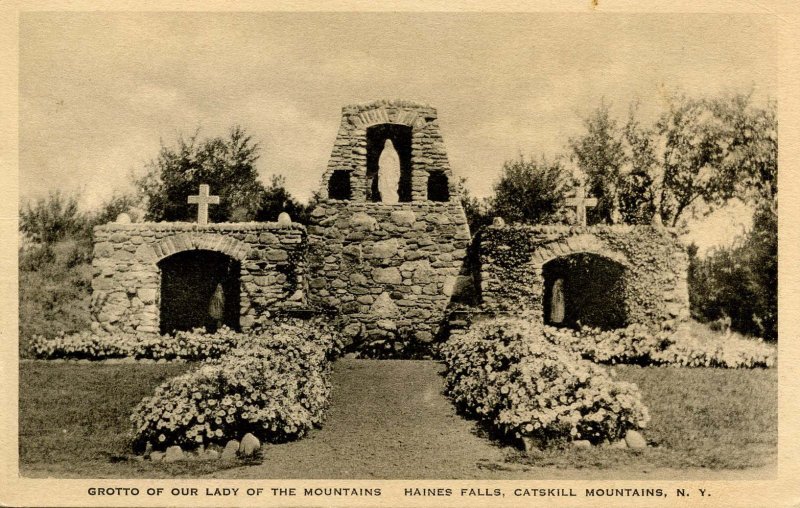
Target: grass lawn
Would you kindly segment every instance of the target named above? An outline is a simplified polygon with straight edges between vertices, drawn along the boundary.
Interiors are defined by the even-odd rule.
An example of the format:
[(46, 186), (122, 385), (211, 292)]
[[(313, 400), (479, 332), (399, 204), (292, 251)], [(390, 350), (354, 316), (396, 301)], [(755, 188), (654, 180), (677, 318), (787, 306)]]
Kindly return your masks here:
[[(192, 365), (179, 363), (157, 364), (93, 364), (41, 362), (20, 363), (19, 452), (21, 474), (25, 476), (88, 477), (161, 477), (186, 472), (186, 464), (170, 464), (158, 469), (126, 458), (130, 451), (127, 440), (128, 418), (133, 407), (146, 395), (150, 395), (158, 384), (187, 370)], [(201, 471), (204, 464), (198, 463), (191, 466), (192, 471)]]
[(651, 446), (646, 450), (629, 450), (621, 454), (601, 449), (537, 452), (527, 455), (519, 451), (510, 455), (509, 461), (528, 465), (585, 468), (615, 468), (624, 466), (684, 468), (740, 469), (775, 465), (777, 460), (777, 418), (778, 382), (776, 369), (735, 370), (731, 369), (659, 367), (638, 367), (625, 365), (612, 368), (617, 379), (632, 382), (638, 385), (651, 416), (651, 422), (643, 433)]
[(23, 476), (148, 478), (203, 475), (237, 478), (477, 478), (498, 479), (570, 477), (565, 471), (579, 471), (571, 477), (635, 477), (636, 472), (689, 468), (736, 469), (775, 465), (777, 450), (777, 370), (742, 370), (615, 367), (616, 377), (637, 383), (653, 418), (644, 436), (655, 446), (646, 450), (573, 449), (525, 454), (513, 446), (487, 439), (474, 422), (460, 417), (443, 394), (442, 364), (430, 361), (388, 361), (341, 359), (334, 366), (332, 408), (323, 428), (294, 443), (265, 446), (263, 464), (204, 462), (157, 464), (128, 460), (126, 434), (130, 409), (163, 380), (192, 368), (187, 364), (94, 364), (23, 362), (20, 366), (20, 468)]

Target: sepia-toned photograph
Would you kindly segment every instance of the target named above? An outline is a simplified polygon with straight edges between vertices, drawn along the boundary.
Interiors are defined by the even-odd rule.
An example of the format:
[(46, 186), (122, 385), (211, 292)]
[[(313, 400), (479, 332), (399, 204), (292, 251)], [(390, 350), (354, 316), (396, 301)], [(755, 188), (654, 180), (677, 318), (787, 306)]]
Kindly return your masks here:
[[(772, 481), (778, 479), (778, 217), (779, 17), (771, 12), (600, 12), (587, 1), (579, 12), (231, 12), (26, 11), (18, 19), (18, 330), (18, 354), (7, 363), (18, 374), (17, 455), (19, 480), (92, 479), (81, 498), (96, 503), (236, 502), (267, 505), (392, 502), (403, 505), (571, 502), (668, 504), (705, 498), (707, 489), (673, 488), (671, 481)], [(200, 480), (326, 480), (285, 492), (244, 493), (252, 483), (204, 483)], [(198, 480), (165, 484), (164, 494), (145, 494), (149, 480)], [(137, 480), (125, 493), (108, 479)], [(405, 480), (393, 491), (381, 480)]]

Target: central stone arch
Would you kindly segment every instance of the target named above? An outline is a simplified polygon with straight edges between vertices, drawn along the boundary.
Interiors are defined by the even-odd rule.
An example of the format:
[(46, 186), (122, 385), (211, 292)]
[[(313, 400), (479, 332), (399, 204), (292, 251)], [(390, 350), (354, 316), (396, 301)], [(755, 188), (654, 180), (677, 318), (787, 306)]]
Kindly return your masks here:
[(223, 325), (235, 330), (240, 329), (241, 271), (241, 262), (230, 256), (216, 251), (201, 249), (181, 250), (158, 261), (160, 276), (160, 303), (159, 312), (160, 332), (165, 335), (180, 330), (189, 330), (202, 327), (209, 331), (213, 332)]
[(181, 233), (166, 237), (151, 246), (142, 246), (151, 248), (153, 252), (153, 257), (156, 262), (177, 253), (189, 250), (204, 250), (218, 252), (239, 261), (247, 259), (251, 249), (250, 245), (228, 235), (208, 233)]
[(594, 235), (588, 234), (582, 234), (566, 238), (566, 239), (544, 244), (538, 247), (532, 256), (531, 261), (535, 270), (540, 271), (544, 264), (556, 258), (573, 254), (593, 254), (604, 257), (608, 259), (629, 268), (630, 264), (625, 255), (610, 248), (607, 245)]

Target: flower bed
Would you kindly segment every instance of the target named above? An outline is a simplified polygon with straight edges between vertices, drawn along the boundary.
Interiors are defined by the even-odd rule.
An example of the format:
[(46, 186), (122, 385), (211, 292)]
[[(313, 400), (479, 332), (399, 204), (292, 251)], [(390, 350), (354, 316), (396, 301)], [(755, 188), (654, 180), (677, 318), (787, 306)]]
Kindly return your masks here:
[[(100, 360), (119, 358), (134, 358), (138, 359), (199, 361), (211, 358), (216, 358), (249, 341), (253, 335), (234, 331), (224, 326), (213, 333), (208, 333), (202, 328), (189, 331), (180, 331), (173, 335), (162, 336), (150, 334), (122, 333), (111, 334), (86, 331), (68, 335), (62, 334), (50, 339), (40, 335), (33, 337), (30, 344), (30, 356), (39, 359), (77, 359)], [(333, 349), (337, 352), (342, 348), (337, 334), (320, 319), (305, 321), (294, 319), (285, 319), (276, 322), (270, 328), (289, 326), (306, 341), (334, 341)]]
[(734, 336), (711, 339), (700, 339), (684, 333), (672, 333), (664, 331), (652, 332), (644, 325), (632, 325), (625, 328), (605, 331), (586, 327), (578, 331), (545, 326), (542, 331), (549, 342), (580, 354), (583, 358), (599, 363), (611, 364), (668, 365), (691, 367), (744, 368), (773, 367), (777, 360), (777, 351), (775, 347), (760, 340), (738, 338)]
[(39, 335), (33, 337), (30, 344), (30, 355), (39, 359), (78, 359), (101, 360), (114, 358), (161, 359), (181, 359), (193, 361), (216, 357), (228, 351), (245, 336), (224, 327), (212, 334), (206, 333), (204, 329), (177, 332), (174, 336), (161, 336), (149, 334), (121, 333), (110, 334), (85, 331), (68, 335), (62, 334), (50, 339)]
[(447, 390), (457, 406), (485, 421), (500, 432), (518, 437), (529, 437), (546, 444), (582, 439), (595, 443), (622, 438), (628, 430), (644, 427), (649, 419), (637, 387), (633, 384), (614, 381), (603, 367), (582, 359), (575, 353), (546, 341), (540, 327), (524, 321), (506, 318), (499, 318), (478, 323), (465, 334), (451, 339), (440, 349), (447, 368)]
[(677, 336), (669, 347), (652, 355), (655, 364), (691, 367), (744, 368), (769, 368), (775, 366), (777, 362), (777, 347), (759, 340), (745, 339), (732, 336), (716, 341), (703, 340), (689, 336)]
[(614, 364), (618, 363), (648, 365), (654, 363), (654, 355), (669, 347), (674, 341), (672, 334), (665, 332), (652, 333), (646, 325), (634, 324), (625, 328), (610, 330), (603, 330), (585, 327), (578, 331), (570, 329), (543, 326), (543, 332), (545, 337), (549, 342), (580, 354), (584, 358), (599, 363)]
[(177, 444), (187, 449), (214, 444), (222, 444), (250, 432), (263, 441), (279, 442), (299, 438), (322, 421), (330, 393), (330, 361), (340, 348), (338, 337), (327, 329), (283, 323), (248, 336), (246, 340), (219, 358), (207, 360), (199, 369), (168, 380), (158, 387), (153, 395), (142, 400), (131, 416), (134, 449), (143, 450), (149, 442), (156, 450)]

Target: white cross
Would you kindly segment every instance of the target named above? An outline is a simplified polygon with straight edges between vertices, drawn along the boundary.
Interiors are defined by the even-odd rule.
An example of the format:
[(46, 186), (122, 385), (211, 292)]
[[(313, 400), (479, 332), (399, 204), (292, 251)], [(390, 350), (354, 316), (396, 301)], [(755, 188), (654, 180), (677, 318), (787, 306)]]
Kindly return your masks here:
[(208, 222), (208, 204), (219, 204), (220, 200), (220, 196), (215, 196), (209, 195), (209, 185), (205, 184), (200, 184), (199, 189), (199, 195), (188, 196), (188, 204), (197, 204), (198, 208), (197, 223), (200, 225), (206, 225)]
[(565, 202), (567, 206), (576, 207), (577, 221), (580, 226), (586, 226), (587, 221), (586, 216), (586, 207), (593, 207), (597, 205), (597, 198), (587, 198), (585, 188), (582, 184), (576, 188), (575, 198), (566, 198)]

